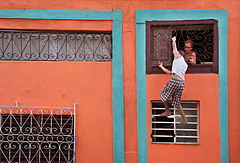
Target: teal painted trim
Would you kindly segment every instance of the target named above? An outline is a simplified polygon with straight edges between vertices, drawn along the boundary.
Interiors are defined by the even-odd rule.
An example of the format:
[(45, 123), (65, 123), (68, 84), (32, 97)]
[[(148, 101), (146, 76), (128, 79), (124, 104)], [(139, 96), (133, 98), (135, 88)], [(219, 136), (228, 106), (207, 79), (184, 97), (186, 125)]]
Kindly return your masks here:
[(228, 138), (228, 63), (228, 46), (227, 42), (228, 34), (228, 16), (227, 11), (219, 20), (219, 25), (218, 23), (219, 29), (219, 79), (219, 111), (220, 129), (221, 149), (221, 162), (224, 163), (229, 163), (229, 159)]
[(158, 21), (160, 17), (161, 22), (162, 21), (167, 20), (191, 20), (210, 19), (221, 19), (228, 12), (224, 9), (217, 9), (215, 10), (136, 10), (136, 23), (143, 23), (146, 21), (151, 21), (156, 20)]
[(53, 19), (72, 20), (115, 20), (117, 19), (122, 20), (122, 18), (120, 16), (122, 11), (89, 11), (69, 10), (44, 10), (20, 9), (12, 10), (14, 9), (0, 9), (0, 17), (3, 18), (10, 18), (29, 19)]
[(227, 67), (227, 55), (228, 19), (228, 15), (227, 10), (223, 9), (214, 9), (212, 10), (136, 10), (136, 35), (137, 43), (136, 48), (137, 54), (137, 109), (138, 121), (137, 119), (138, 127), (138, 159), (140, 163), (147, 163), (147, 145), (143, 139), (147, 139), (147, 124), (146, 115), (147, 117), (146, 108), (146, 69), (145, 64), (146, 42), (146, 34), (145, 36), (146, 24), (145, 26), (146, 21), (151, 21), (155, 20), (157, 21), (178, 20), (193, 20), (210, 19), (214, 19), (218, 21), (219, 37), (219, 110), (220, 132), (220, 141), (221, 163), (229, 163), (228, 136), (228, 80), (227, 76), (228, 72)]
[[(122, 21), (114, 21), (113, 24), (113, 32), (114, 30), (113, 37), (113, 46), (115, 47), (113, 50), (113, 60), (112, 64), (113, 64), (113, 93), (113, 110), (114, 108), (113, 115), (113, 140), (114, 144), (113, 145), (114, 151), (118, 151), (118, 153), (115, 153), (114, 162), (115, 163), (125, 162), (124, 149), (124, 121), (124, 117), (123, 88), (123, 80), (119, 80), (119, 79), (123, 79), (123, 74), (122, 53), (122, 37), (118, 37), (123, 35), (122, 34)], [(119, 131), (123, 131), (120, 134)]]
[(138, 139), (138, 162), (141, 163), (146, 163), (148, 162), (147, 155), (147, 124), (146, 97), (146, 77), (145, 70), (146, 70), (145, 66), (146, 60), (145, 56), (146, 48), (146, 39), (145, 41), (146, 31), (145, 24), (136, 24), (136, 43), (137, 47), (136, 50), (137, 56), (136, 60), (137, 72), (137, 111)]
[(61, 10), (24, 10), (4, 9), (0, 9), (0, 18), (28, 19), (58, 19), (63, 20), (67, 19), (68, 20), (113, 20), (113, 50), (112, 73), (113, 95), (113, 155), (114, 163), (125, 163), (124, 140), (124, 112), (123, 89), (123, 74), (122, 51), (122, 11), (83, 11)]

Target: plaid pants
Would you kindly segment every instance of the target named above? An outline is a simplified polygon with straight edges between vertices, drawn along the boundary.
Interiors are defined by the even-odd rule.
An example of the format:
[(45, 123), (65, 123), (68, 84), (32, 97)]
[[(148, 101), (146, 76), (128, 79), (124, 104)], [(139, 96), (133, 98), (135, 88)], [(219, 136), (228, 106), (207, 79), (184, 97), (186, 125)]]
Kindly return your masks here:
[(176, 108), (182, 108), (181, 104), (180, 103), (181, 98), (183, 90), (184, 90), (185, 84), (184, 80), (179, 79), (175, 78), (173, 78), (169, 81), (168, 81), (162, 90), (160, 94), (160, 97), (163, 102), (166, 102), (171, 96), (172, 98), (172, 105)]

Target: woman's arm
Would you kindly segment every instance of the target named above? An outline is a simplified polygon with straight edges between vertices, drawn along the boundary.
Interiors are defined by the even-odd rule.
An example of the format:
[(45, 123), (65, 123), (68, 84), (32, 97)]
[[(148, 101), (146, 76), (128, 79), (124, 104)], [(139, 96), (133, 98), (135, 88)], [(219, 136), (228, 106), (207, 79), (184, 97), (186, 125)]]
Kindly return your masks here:
[(193, 50), (192, 54), (193, 56), (193, 64), (196, 64), (196, 54)]
[(162, 62), (158, 62), (158, 64), (159, 68), (160, 68), (166, 73), (171, 75), (172, 73), (173, 72), (167, 69), (163, 66)]
[(174, 59), (181, 57), (181, 55), (177, 49), (176, 44), (176, 37), (175, 35), (172, 39), (172, 45), (174, 57)]

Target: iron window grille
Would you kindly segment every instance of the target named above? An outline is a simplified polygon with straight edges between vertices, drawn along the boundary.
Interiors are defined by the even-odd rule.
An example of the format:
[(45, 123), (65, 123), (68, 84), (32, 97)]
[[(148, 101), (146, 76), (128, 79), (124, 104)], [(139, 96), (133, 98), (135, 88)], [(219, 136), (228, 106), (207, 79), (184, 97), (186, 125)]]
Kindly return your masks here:
[(172, 107), (171, 102), (169, 103), (171, 114), (172, 115), (167, 117), (163, 117), (157, 116), (161, 113), (165, 111), (165, 109), (164, 104), (160, 101), (152, 101), (151, 104), (151, 142), (153, 143), (176, 144), (199, 144), (199, 106), (198, 102), (182, 102), (181, 104), (183, 108), (185, 115), (187, 119), (188, 123), (187, 125), (181, 124), (181, 120), (182, 120), (181, 116), (177, 110), (177, 109)]
[(163, 62), (164, 66), (165, 66), (169, 69), (171, 69), (173, 58), (171, 40), (172, 36), (176, 36), (176, 41), (178, 50), (184, 52), (184, 42), (189, 39), (193, 41), (194, 45), (193, 50), (196, 54), (196, 64), (189, 64), (189, 67), (187, 73), (218, 73), (218, 21), (210, 19), (212, 20), (200, 20), (168, 21), (151, 21), (147, 22), (146, 33), (147, 36), (146, 41), (147, 46), (146, 53), (146, 70), (147, 74), (164, 73), (160, 68), (159, 70), (157, 63), (159, 60)]
[(10, 163), (14, 162), (23, 163), (27, 162), (46, 163), (57, 163), (62, 162), (71, 163), (75, 162), (75, 117), (75, 108), (38, 107), (18, 106), (1, 106), (0, 109), (0, 163)]
[(0, 30), (0, 60), (13, 61), (87, 61), (104, 62), (112, 60), (112, 36), (111, 32), (83, 32), (61, 31), (35, 31), (13, 30)]

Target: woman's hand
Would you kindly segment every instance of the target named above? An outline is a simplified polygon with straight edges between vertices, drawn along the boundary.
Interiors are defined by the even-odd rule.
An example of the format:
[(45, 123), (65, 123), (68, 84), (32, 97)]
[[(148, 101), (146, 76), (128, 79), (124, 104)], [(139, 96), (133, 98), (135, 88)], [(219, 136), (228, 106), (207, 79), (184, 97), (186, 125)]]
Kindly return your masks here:
[(158, 60), (158, 64), (159, 68), (162, 68), (163, 67), (163, 63), (159, 61)]
[(176, 42), (176, 37), (175, 35), (172, 39), (173, 42)]
[(168, 74), (172, 74), (173, 73), (164, 67), (162, 62), (158, 61), (158, 65), (160, 69), (161, 68), (164, 72)]

